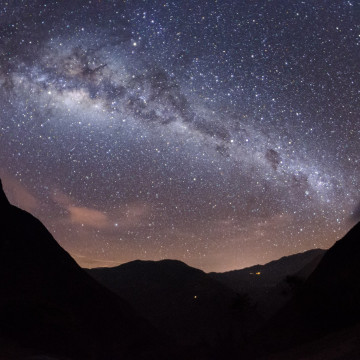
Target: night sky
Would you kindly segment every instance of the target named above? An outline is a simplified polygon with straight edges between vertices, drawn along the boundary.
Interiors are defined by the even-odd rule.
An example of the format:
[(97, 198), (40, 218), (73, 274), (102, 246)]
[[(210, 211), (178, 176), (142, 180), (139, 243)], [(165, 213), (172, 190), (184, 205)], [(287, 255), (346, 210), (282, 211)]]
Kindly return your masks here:
[(293, 1), (279, 0), (239, 1), (221, 0), (205, 1), (112, 1), (108, 0), (36, 1), (8, 0), (0, 3), (0, 174), (10, 201), (40, 218), (61, 245), (83, 266), (113, 266), (130, 260), (174, 258), (207, 271), (222, 271), (267, 262), (280, 257), (314, 248), (328, 248), (351, 227), (354, 221), (353, 213), (360, 199), (360, 123), (359, 118), (360, 6), (358, 1), (320, 0)]

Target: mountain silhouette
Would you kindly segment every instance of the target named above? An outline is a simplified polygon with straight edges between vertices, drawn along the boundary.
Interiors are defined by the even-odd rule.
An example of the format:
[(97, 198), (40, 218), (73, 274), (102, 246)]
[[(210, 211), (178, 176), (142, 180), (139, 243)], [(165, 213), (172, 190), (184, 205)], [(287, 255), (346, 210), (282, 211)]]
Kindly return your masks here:
[(237, 292), (248, 294), (257, 305), (258, 312), (266, 319), (269, 318), (287, 302), (293, 294), (293, 288), (297, 283), (305, 281), (315, 268), (322, 258), (326, 251), (321, 249), (315, 249), (304, 252), (284, 257), (277, 260), (272, 261), (264, 265), (257, 265), (243, 269), (230, 271), (222, 273), (209, 273), (210, 276)]
[[(28, 213), (10, 204), (0, 182), (0, 358), (9, 359), (138, 360), (147, 359), (193, 359), (204, 360), (230, 358), (315, 360), (360, 359), (360, 223), (353, 227), (346, 235), (327, 251), (317, 249), (283, 258), (267, 264), (221, 274), (215, 273), (207, 274), (176, 260), (148, 261), (135, 261), (112, 268), (81, 269), (66, 251), (59, 245), (41, 222)], [(259, 330), (265, 318), (281, 307), (279, 311)]]
[(6, 355), (6, 347), (18, 355), (40, 355), (65, 357), (69, 359), (99, 359), (103, 360), (117, 358), (125, 359), (162, 358), (165, 339), (146, 321), (137, 316), (128, 303), (99, 284), (77, 265), (67, 252), (61, 248), (42, 223), (30, 214), (10, 204), (0, 183), (0, 208), (1, 212), (0, 243), (0, 345)]
[[(346, 235), (327, 251), (316, 268), (288, 304), (271, 319), (263, 331), (259, 333), (257, 341), (263, 343), (263, 352), (270, 352), (289, 351), (284, 357), (300, 358), (305, 350), (309, 359), (315, 354), (327, 349), (328, 353), (326, 359), (354, 359), (360, 357), (360, 348), (359, 344), (360, 330), (360, 222), (350, 230)], [(348, 342), (348, 346), (339, 347), (339, 341), (342, 345)], [(296, 349), (296, 357), (294, 351), (290, 356), (291, 349)], [(280, 357), (275, 355), (274, 359)], [(358, 346), (353, 346), (354, 342)]]
[[(272, 261), (264, 265), (257, 265), (238, 270), (234, 270), (222, 273), (210, 273), (211, 276), (221, 282), (236, 290), (241, 290), (245, 287), (249, 286), (253, 287), (274, 286), (284, 279), (288, 275), (293, 275), (301, 270), (315, 259), (323, 256), (326, 251), (321, 249), (314, 249), (305, 252), (283, 257), (277, 260)], [(303, 274), (306, 277), (310, 274)]]
[(183, 346), (205, 349), (212, 360), (215, 350), (231, 339), (241, 342), (243, 336), (252, 329), (254, 323), (258, 321), (258, 314), (245, 295), (237, 293), (214, 279), (199, 269), (193, 268), (180, 261), (174, 260), (150, 261), (141, 261), (137, 260), (112, 268), (100, 268), (87, 270), (95, 279), (113, 291), (121, 295), (133, 305), (135, 309), (154, 324), (179, 340)]

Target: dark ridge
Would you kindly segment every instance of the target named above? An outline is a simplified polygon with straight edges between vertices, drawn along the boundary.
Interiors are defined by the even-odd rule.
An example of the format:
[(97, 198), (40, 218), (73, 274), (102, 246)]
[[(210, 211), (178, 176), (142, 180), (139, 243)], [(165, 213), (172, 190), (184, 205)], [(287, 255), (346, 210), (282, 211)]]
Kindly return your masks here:
[[(320, 342), (327, 343), (328, 348), (333, 348), (335, 339), (343, 337), (346, 332), (349, 337), (359, 337), (360, 307), (360, 223), (355, 226), (340, 240), (326, 252), (316, 268), (288, 304), (276, 315), (269, 322), (263, 331), (259, 333), (258, 340), (264, 344), (261, 354), (286, 350), (297, 347), (309, 347), (309, 343)], [(352, 358), (345, 356), (347, 349), (342, 349), (338, 358)], [(360, 350), (358, 345), (356, 351)]]
[(189, 266), (179, 260), (141, 261), (137, 260), (112, 268), (100, 268), (87, 270), (89, 274), (102, 284), (123, 297), (133, 305), (135, 309), (155, 325), (164, 330), (173, 337), (177, 338), (180, 344), (188, 349), (188, 358), (199, 358), (201, 353), (201, 359), (219, 359), (230, 357), (229, 352), (241, 345), (246, 337), (261, 320), (251, 299), (245, 294), (239, 294), (212, 278), (201, 270)]
[(282, 257), (280, 259), (274, 260), (270, 262), (263, 265), (256, 265), (249, 267), (237, 270), (233, 270), (222, 273), (218, 273), (212, 272), (211, 275), (218, 276), (233, 276), (239, 274), (249, 274), (252, 272), (257, 272), (263, 270), (263, 275), (276, 276), (276, 281), (283, 277), (284, 272), (292, 272), (294, 273), (301, 270), (301, 268), (315, 257), (322, 254), (322, 255), (327, 251), (322, 249), (312, 249), (304, 252)]
[(315, 268), (318, 263), (324, 254), (326, 250), (314, 249), (302, 253), (286, 256), (263, 265), (257, 265), (239, 270), (235, 270), (223, 273), (209, 273), (210, 276), (237, 292), (248, 294), (257, 305), (257, 309), (259, 313), (264, 319), (268, 319), (272, 316), (283, 306), (287, 303), (292, 296), (298, 285), (304, 282)]

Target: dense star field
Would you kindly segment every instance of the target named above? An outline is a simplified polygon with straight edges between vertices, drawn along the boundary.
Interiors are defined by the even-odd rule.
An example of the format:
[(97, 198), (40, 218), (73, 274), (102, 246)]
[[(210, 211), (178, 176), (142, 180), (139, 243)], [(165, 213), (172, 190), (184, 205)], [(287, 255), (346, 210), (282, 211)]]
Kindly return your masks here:
[(272, 0), (250, 1), (112, 1), (108, 0), (76, 1), (18, 1), (0, 2), (0, 173), (10, 200), (40, 218), (59, 242), (83, 266), (108, 266), (136, 259), (176, 258), (208, 271), (221, 271), (269, 261), (282, 256), (318, 247), (327, 248), (348, 230), (354, 221), (352, 214), (360, 198), (360, 148), (359, 93), (360, 7), (358, 1), (294, 1)]

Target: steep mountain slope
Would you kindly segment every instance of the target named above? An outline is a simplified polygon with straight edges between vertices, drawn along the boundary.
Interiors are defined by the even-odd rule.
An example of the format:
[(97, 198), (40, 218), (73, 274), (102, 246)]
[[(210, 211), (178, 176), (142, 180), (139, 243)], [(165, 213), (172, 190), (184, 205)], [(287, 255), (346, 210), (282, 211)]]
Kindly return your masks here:
[(305, 280), (315, 268), (325, 253), (325, 250), (315, 249), (282, 258), (263, 265), (257, 265), (247, 268), (221, 273), (210, 273), (209, 275), (220, 282), (238, 292), (244, 293), (249, 295), (257, 305), (259, 313), (267, 319), (283, 306), (290, 298), (293, 294), (294, 287)]
[[(139, 359), (144, 355), (156, 352), (153, 345), (161, 343), (160, 338), (152, 327), (146, 322), (137, 317), (129, 304), (100, 285), (81, 269), (69, 255), (57, 243), (41, 222), (28, 213), (11, 205), (8, 201), (0, 183), (0, 208), (1, 212), (0, 239), (0, 338), (4, 344), (17, 344), (11, 348), (21, 348), (27, 354), (52, 354), (75, 359), (110, 359), (115, 356), (124, 359)], [(157, 351), (157, 358), (161, 355)]]
[(220, 273), (210, 273), (211, 276), (221, 282), (236, 290), (242, 290), (248, 287), (262, 287), (266, 286), (270, 287), (276, 285), (288, 275), (292, 275), (298, 272), (315, 259), (322, 256), (325, 252), (325, 250), (319, 249), (316, 249), (284, 257), (277, 260), (272, 261), (264, 265), (257, 265), (243, 269)]
[(184, 344), (190, 346), (202, 346), (211, 350), (232, 338), (240, 338), (252, 328), (254, 322), (258, 321), (258, 315), (245, 298), (213, 279), (202, 271), (191, 267), (179, 261), (171, 260), (161, 261), (135, 261), (112, 268), (102, 268), (87, 270), (94, 278), (115, 292), (119, 293), (127, 300), (133, 304), (136, 309), (153, 323), (165, 330)]
[[(298, 347), (308, 343), (321, 342), (327, 343), (330, 348), (334, 348), (334, 340), (343, 338), (342, 333), (348, 334), (348, 338), (360, 340), (360, 332), (359, 328), (360, 318), (360, 224), (356, 224), (346, 235), (327, 251), (317, 267), (286, 307), (279, 312), (259, 335), (259, 340), (265, 343), (264, 348), (273, 352)], [(338, 350), (335, 358), (347, 358), (346, 349)], [(352, 353), (360, 353), (360, 341), (356, 349), (352, 349)], [(314, 352), (317, 347), (312, 347)]]

